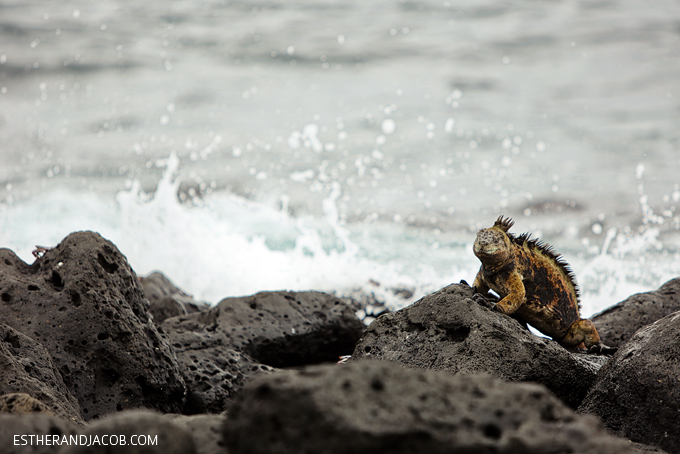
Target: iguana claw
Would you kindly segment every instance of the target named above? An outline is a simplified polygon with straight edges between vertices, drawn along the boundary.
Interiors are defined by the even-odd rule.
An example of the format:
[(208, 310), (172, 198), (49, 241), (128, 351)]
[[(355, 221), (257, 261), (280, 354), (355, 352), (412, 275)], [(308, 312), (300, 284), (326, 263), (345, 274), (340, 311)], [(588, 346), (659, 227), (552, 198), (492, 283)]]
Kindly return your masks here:
[(472, 297), (472, 300), (479, 304), (492, 310), (496, 307), (497, 303), (486, 298), (484, 296), (479, 293), (475, 293)]

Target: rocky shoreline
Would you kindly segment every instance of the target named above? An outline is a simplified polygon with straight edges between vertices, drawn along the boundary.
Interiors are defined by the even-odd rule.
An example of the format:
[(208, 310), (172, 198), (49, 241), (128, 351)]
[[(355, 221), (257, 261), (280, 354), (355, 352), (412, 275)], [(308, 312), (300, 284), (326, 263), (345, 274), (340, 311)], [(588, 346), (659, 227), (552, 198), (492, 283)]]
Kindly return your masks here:
[[(656, 291), (633, 296), (592, 318), (606, 344), (620, 347), (613, 357), (569, 352), (551, 340), (532, 335), (515, 320), (476, 303), (469, 285), (452, 284), (401, 310), (381, 315), (367, 327), (355, 316), (356, 308), (335, 296), (318, 292), (264, 292), (245, 297), (224, 299), (213, 307), (194, 301), (159, 273), (139, 279), (115, 245), (93, 232), (75, 232), (29, 266), (8, 249), (0, 249), (0, 451), (4, 453), (320, 453), (517, 453), (614, 453), (657, 452), (680, 453), (680, 431), (676, 430), (680, 407), (680, 279), (671, 280)], [(352, 355), (346, 364), (335, 364), (339, 357)]]

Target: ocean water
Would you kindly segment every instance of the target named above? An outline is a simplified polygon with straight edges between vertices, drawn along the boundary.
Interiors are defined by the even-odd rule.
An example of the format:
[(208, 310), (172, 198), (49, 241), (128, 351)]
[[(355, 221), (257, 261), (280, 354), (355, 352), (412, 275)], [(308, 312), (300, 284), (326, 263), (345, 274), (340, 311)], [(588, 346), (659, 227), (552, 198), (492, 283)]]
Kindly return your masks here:
[(515, 233), (527, 231), (554, 245), (572, 266), (583, 291), (583, 315), (590, 315), (637, 292), (654, 289), (680, 272), (680, 4), (676, 1), (415, 1), (247, 1), (0, 0), (0, 243), (30, 263), (35, 245), (54, 246), (73, 230), (96, 230), (116, 244), (140, 276), (158, 269), (195, 298), (214, 303), (225, 297), (279, 289), (374, 293), (395, 309), (461, 278), (471, 282), (480, 264), (470, 250), (477, 229), (491, 225), (501, 213), (516, 219)]

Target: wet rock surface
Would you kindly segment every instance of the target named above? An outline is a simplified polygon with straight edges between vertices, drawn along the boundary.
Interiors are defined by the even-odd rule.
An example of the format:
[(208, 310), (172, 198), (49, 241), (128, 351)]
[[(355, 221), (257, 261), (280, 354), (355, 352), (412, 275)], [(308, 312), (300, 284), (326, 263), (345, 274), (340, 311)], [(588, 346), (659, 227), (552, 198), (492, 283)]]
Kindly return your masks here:
[(75, 232), (31, 265), (25, 263), (9, 250), (0, 248), (0, 320), (43, 345), (52, 357), (68, 389), (78, 399), (85, 420), (128, 408), (145, 407), (166, 411), (180, 411), (184, 402), (185, 388), (174, 353), (158, 333), (149, 313), (149, 308), (138, 279), (125, 258), (112, 243), (93, 232)]
[(634, 441), (659, 447), (670, 453), (680, 453), (680, 431), (678, 431), (678, 417), (680, 413), (680, 312), (677, 312), (639, 330), (627, 343), (623, 345), (609, 363), (602, 367), (595, 383), (579, 408), (580, 413), (594, 414), (600, 418), (609, 430), (618, 435), (629, 438)]
[(611, 346), (621, 346), (630, 339), (637, 330), (654, 322), (670, 314), (680, 310), (680, 278), (675, 278), (665, 283), (658, 290), (633, 295), (621, 302), (608, 308), (599, 314), (594, 315), (591, 319), (596, 326), (604, 344)]
[(314, 366), (295, 371), (283, 371), (258, 378), (247, 384), (230, 410), (224, 426), (224, 435), (229, 453), (410, 453), (414, 452), (435, 453), (465, 452), (484, 453), (549, 453), (567, 452), (590, 453), (635, 453), (629, 442), (609, 436), (595, 418), (578, 416), (540, 385), (505, 382), (487, 375), (454, 376), (440, 372), (408, 369), (391, 362), (360, 361), (340, 366)]
[(590, 355), (569, 352), (554, 341), (534, 335), (510, 317), (490, 310), (473, 299), (473, 291), (468, 285), (454, 284), (427, 296), (412, 305), (398, 311), (381, 316), (367, 328), (355, 348), (352, 359), (370, 358), (397, 362), (412, 368), (440, 370), (453, 374), (466, 374), (484, 372), (506, 380), (541, 383), (572, 408), (577, 407), (594, 381), (598, 369), (605, 358), (599, 359)]
[(319, 292), (262, 292), (248, 297), (226, 298), (208, 311), (167, 319), (160, 327), (175, 350), (184, 370), (189, 393), (185, 413), (222, 412), (228, 405), (250, 375), (271, 371), (273, 367), (287, 367), (337, 360), (339, 356), (351, 353), (364, 326), (348, 305), (336, 297)]
[(209, 305), (202, 302), (197, 302), (190, 296), (177, 287), (163, 274), (159, 272), (154, 272), (148, 276), (139, 278), (141, 283), (146, 297), (150, 304), (150, 311), (153, 316), (155, 324), (159, 325), (166, 319), (171, 317), (193, 313), (209, 309)]
[[(54, 414), (82, 425), (81, 411), (77, 400), (66, 387), (60, 374), (47, 350), (40, 343), (4, 324), (0, 323), (0, 394), (4, 395), (0, 407), (6, 406), (5, 410), (0, 411), (11, 411), (22, 412), (21, 408), (39, 407), (41, 404)], [(22, 394), (40, 403), (31, 403), (25, 398), (19, 398)]]

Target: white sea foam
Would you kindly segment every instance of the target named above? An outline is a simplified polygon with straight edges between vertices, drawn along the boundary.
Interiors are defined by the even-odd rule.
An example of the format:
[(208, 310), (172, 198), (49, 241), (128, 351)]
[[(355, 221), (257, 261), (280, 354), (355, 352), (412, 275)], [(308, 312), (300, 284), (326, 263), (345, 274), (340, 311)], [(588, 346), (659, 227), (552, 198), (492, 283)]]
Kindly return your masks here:
[(2, 205), (2, 243), (29, 263), (33, 260), (31, 252), (35, 245), (54, 246), (71, 232), (79, 230), (95, 230), (116, 244), (138, 274), (144, 275), (156, 270), (162, 271), (179, 286), (199, 299), (214, 303), (227, 296), (250, 294), (263, 290), (317, 290), (342, 292), (364, 287), (387, 298), (391, 296), (390, 287), (408, 287), (416, 290), (430, 287), (437, 279), (432, 269), (421, 269), (418, 276), (406, 276), (393, 261), (380, 262), (371, 259), (349, 238), (350, 232), (339, 225), (336, 202), (340, 194), (340, 186), (336, 184), (323, 202), (324, 219), (294, 218), (287, 213), (228, 193), (219, 193), (182, 204), (176, 195), (181, 182), (177, 177), (180, 160), (173, 154), (167, 159), (157, 161), (166, 169), (154, 192), (148, 194), (142, 191), (138, 182), (132, 182), (131, 187), (118, 193), (114, 201), (103, 200), (92, 194), (74, 194), (59, 190), (41, 195), (22, 205)]
[(669, 280), (680, 275), (680, 257), (677, 252), (667, 250), (659, 238), (659, 228), (647, 226), (637, 233), (625, 233), (613, 228), (609, 229), (603, 243), (602, 252), (584, 261), (578, 262), (574, 268), (584, 290), (583, 300), (584, 314), (588, 316), (624, 299), (633, 294), (654, 289)]
[[(428, 229), (410, 227), (400, 222), (345, 223), (340, 220), (338, 201), (342, 196), (341, 184), (331, 181), (322, 206), (323, 216), (292, 217), (284, 202), (283, 209), (256, 202), (225, 192), (217, 192), (181, 202), (178, 197), (180, 160), (172, 153), (167, 159), (157, 160), (156, 165), (166, 168), (154, 192), (146, 194), (135, 180), (112, 200), (93, 193), (74, 194), (61, 189), (42, 194), (20, 204), (0, 204), (0, 241), (29, 263), (33, 260), (31, 252), (35, 245), (54, 246), (73, 230), (94, 230), (114, 242), (140, 276), (159, 269), (179, 286), (199, 299), (215, 303), (224, 297), (250, 294), (264, 290), (319, 290), (346, 294), (358, 288), (386, 299), (391, 307), (397, 308), (450, 283), (465, 279), (471, 283), (479, 265), (469, 246), (475, 234), (462, 232), (451, 237)], [(658, 225), (644, 223), (640, 230), (609, 228), (596, 253), (573, 259), (568, 254), (583, 290), (583, 315), (588, 316), (637, 292), (654, 289), (667, 280), (680, 274), (680, 262), (676, 253), (668, 251), (660, 241)], [(395, 297), (390, 289), (405, 287), (413, 291), (413, 297), (405, 300)]]

